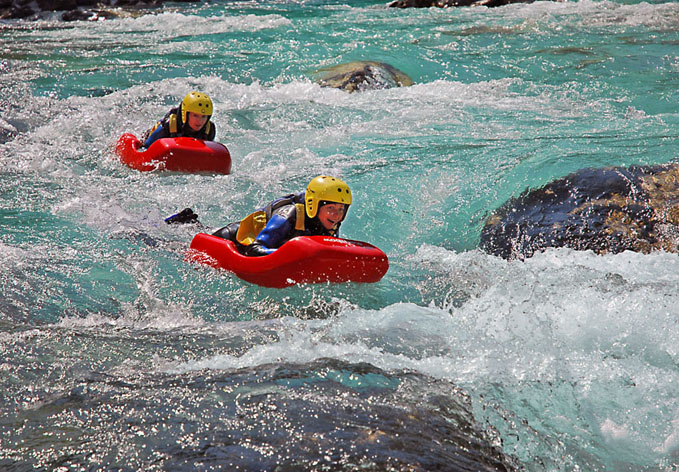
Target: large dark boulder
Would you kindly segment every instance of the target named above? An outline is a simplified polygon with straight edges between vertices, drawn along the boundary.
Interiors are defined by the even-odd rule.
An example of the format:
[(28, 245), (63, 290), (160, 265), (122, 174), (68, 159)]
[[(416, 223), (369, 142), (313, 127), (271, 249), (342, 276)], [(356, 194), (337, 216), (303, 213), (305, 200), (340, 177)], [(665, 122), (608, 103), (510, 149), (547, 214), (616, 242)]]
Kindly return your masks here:
[(679, 164), (667, 164), (652, 166), (634, 166), (627, 168), (594, 168), (581, 170), (534, 190), (529, 190), (505, 203), (488, 218), (482, 231), (480, 246), (486, 252), (508, 259), (531, 257), (535, 252), (552, 247), (566, 247), (578, 250), (591, 250), (598, 254), (617, 253), (627, 250), (644, 253), (662, 250), (679, 253)]

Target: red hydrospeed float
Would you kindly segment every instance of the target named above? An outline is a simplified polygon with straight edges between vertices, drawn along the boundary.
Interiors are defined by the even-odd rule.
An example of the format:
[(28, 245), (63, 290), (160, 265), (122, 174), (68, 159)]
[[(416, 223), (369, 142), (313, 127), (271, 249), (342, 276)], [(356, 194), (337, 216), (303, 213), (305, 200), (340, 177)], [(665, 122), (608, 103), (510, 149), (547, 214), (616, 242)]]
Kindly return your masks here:
[(168, 171), (192, 173), (212, 173), (229, 174), (231, 170), (231, 156), (226, 146), (217, 142), (200, 140), (188, 137), (162, 138), (152, 143), (148, 149), (140, 150), (143, 143), (133, 134), (125, 133), (119, 139), (114, 150), (123, 163), (132, 168), (141, 171), (164, 170)]
[(187, 259), (230, 271), (243, 280), (266, 287), (281, 288), (297, 284), (333, 282), (352, 282), (373, 283), (382, 279), (389, 267), (388, 258), (379, 248), (364, 242), (325, 236), (303, 236), (291, 239), (271, 254), (259, 257), (251, 257), (240, 254), (232, 241), (203, 233), (199, 233), (194, 237), (187, 255)]

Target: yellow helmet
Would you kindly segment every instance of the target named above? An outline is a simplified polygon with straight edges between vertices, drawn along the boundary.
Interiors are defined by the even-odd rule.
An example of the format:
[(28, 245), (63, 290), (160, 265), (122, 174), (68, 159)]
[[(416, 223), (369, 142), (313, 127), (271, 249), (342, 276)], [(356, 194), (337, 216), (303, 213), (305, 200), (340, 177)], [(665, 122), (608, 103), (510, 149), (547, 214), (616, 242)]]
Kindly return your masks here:
[(322, 201), (352, 205), (352, 195), (349, 187), (343, 180), (328, 176), (317, 176), (307, 186), (305, 197), (305, 206), (307, 215), (313, 219), (317, 214)]
[(210, 116), (213, 114), (213, 103), (209, 96), (203, 93), (192, 91), (186, 95), (182, 101), (181, 108), (182, 122), (187, 124), (187, 113), (190, 112)]

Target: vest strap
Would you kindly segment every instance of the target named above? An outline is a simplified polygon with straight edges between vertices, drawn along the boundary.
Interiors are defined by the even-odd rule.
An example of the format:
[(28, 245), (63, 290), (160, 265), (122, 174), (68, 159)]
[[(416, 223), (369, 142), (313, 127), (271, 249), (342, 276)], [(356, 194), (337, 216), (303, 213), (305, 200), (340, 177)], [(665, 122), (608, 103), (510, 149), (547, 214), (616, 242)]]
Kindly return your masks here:
[(300, 231), (305, 231), (305, 204), (295, 203), (296, 211), (296, 217), (295, 230)]
[(169, 121), (169, 130), (171, 134), (174, 134), (178, 132), (177, 118), (177, 114), (171, 114), (168, 121)]

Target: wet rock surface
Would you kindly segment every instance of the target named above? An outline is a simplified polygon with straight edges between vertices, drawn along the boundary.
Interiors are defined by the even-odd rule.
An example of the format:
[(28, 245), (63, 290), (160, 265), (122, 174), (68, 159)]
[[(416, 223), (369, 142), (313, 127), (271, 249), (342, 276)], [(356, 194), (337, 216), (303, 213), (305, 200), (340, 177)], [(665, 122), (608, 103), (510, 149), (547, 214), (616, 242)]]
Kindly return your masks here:
[(355, 61), (321, 69), (314, 74), (315, 81), (324, 87), (332, 87), (351, 92), (366, 90), (384, 89), (412, 85), (413, 81), (408, 75), (396, 68), (386, 63), (375, 61)]
[[(472, 413), (471, 398), (452, 383), (407, 372), (387, 372), (368, 364), (353, 364), (326, 358), (303, 364), (271, 364), (235, 370), (206, 370), (172, 375), (156, 374), (119, 377), (114, 374), (93, 373), (66, 388), (37, 393), (41, 398), (32, 409), (2, 407), (3, 418), (23, 427), (11, 429), (4, 439), (18, 451), (10, 460), (0, 458), (0, 470), (5, 465), (15, 470), (92, 470), (93, 456), (104, 470), (171, 470), (176, 472), (202, 470), (296, 471), (398, 471), (409, 472), (446, 471), (509, 472), (521, 469), (517, 461), (503, 453), (497, 432), (482, 427)], [(56, 432), (45, 436), (39, 448), (20, 447), (27, 437), (43, 437), (45, 431)], [(77, 440), (65, 441), (61, 437), (73, 431)], [(118, 453), (119, 444), (125, 444), (124, 453)]]
[[(164, 4), (163, 0), (0, 0), (0, 19), (18, 19), (33, 20), (46, 18), (59, 19), (65, 21), (88, 20), (94, 20), (117, 17), (122, 15), (127, 16), (124, 12), (131, 10), (141, 10), (158, 7)], [(178, 0), (176, 1), (190, 2), (198, 0)]]
[(532, 3), (536, 0), (396, 0), (388, 4), (389, 7), (406, 8), (424, 8), (437, 7), (442, 8), (459, 7), (476, 6), (495, 7), (518, 3)]

